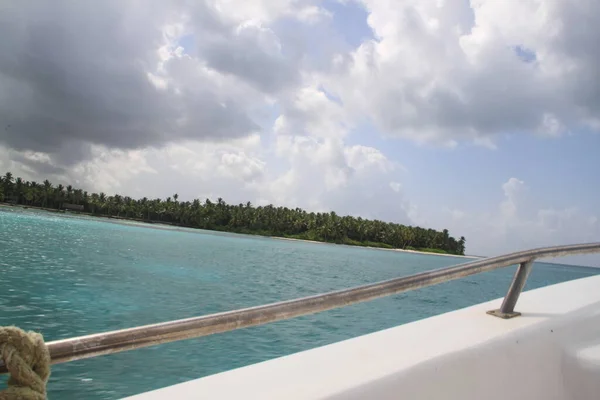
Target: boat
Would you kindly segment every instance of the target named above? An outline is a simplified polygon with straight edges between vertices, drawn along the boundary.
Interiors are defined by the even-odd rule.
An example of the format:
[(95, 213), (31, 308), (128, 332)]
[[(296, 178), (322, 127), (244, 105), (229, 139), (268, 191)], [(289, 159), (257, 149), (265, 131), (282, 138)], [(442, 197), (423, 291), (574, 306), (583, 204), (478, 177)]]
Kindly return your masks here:
[(600, 274), (521, 293), (536, 259), (600, 252), (600, 242), (541, 248), (473, 261), (453, 266), (334, 292), (238, 310), (56, 341), (47, 343), (52, 363), (59, 363), (234, 330), (314, 313), (421, 288), (517, 264), (515, 274), (505, 297), (344, 341), (128, 397), (126, 400), (207, 399), (436, 399), (568, 399), (600, 399)]

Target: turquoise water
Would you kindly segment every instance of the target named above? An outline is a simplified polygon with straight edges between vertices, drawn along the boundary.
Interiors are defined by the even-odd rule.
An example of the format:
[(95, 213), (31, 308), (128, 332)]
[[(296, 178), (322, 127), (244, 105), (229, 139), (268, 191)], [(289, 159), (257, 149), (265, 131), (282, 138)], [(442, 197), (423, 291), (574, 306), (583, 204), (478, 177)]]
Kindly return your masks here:
[[(462, 258), (430, 256), (342, 246), (287, 241), (257, 237), (180, 229), (162, 229), (47, 213), (0, 208), (0, 325), (13, 325), (42, 332), (47, 341), (245, 307), (359, 285), (468, 261)], [(54, 366), (49, 385), (49, 399), (115, 399), (338, 341), (503, 296), (514, 271), (512, 267), (408, 293), (310, 316), (212, 336)], [(594, 269), (537, 263), (528, 282), (528, 289), (596, 274)]]

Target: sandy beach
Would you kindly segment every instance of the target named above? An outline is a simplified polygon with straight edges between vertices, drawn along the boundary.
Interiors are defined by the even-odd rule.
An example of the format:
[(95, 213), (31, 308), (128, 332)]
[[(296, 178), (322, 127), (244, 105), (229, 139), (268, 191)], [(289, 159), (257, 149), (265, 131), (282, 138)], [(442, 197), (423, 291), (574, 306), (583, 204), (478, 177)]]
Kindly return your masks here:
[[(465, 255), (459, 255), (438, 253), (419, 251), (415, 250), (397, 249), (383, 248), (379, 247), (365, 246), (358, 246), (342, 244), (338, 244), (344, 246), (361, 248), (366, 248), (378, 250), (390, 251), (410, 253), (427, 255), (462, 258), (471, 259), (479, 259), (484, 257)], [(281, 240), (296, 241), (311, 243), (320, 244), (324, 244), (335, 245), (335, 243), (315, 241), (311, 240), (291, 238), (280, 237), (274, 236), (269, 236), (269, 238)]]

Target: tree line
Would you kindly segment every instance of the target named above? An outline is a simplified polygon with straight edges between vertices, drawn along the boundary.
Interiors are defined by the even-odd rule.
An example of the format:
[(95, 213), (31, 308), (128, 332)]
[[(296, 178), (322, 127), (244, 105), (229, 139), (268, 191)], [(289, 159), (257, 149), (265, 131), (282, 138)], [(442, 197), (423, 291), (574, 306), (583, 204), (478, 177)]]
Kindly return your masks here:
[(447, 229), (441, 231), (349, 216), (339, 216), (334, 212), (308, 212), (299, 208), (277, 207), (271, 205), (254, 207), (250, 202), (236, 205), (228, 204), (220, 198), (215, 202), (208, 200), (178, 201), (177, 193), (165, 199), (133, 198), (116, 194), (92, 193), (71, 186), (55, 185), (46, 180), (41, 183), (24, 180), (7, 172), (0, 179), (0, 200), (16, 204), (60, 210), (69, 204), (83, 206), (82, 211), (93, 215), (132, 219), (148, 222), (167, 223), (185, 227), (302, 239), (344, 244), (415, 250), (464, 255), (465, 247), (465, 238), (456, 239), (450, 235)]

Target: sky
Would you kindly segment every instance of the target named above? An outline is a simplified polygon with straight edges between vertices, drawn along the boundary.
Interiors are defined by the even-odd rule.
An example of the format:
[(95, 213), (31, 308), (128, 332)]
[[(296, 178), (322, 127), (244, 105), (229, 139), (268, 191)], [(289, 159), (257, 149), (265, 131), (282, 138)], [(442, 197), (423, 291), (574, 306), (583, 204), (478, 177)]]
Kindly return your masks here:
[[(556, 1), (440, 0), (196, 0), (109, 0), (101, 2), (59, 1), (3, 2), (0, 8), (0, 171), (39, 181), (46, 179), (104, 193), (164, 198), (178, 192), (181, 200), (222, 198), (229, 203), (273, 204), (373, 218), (437, 229), (449, 228), (451, 236), (467, 238), (467, 253), (488, 256), (541, 246), (600, 241), (600, 134), (600, 2), (593, 0)], [(600, 266), (600, 256), (567, 259), (577, 263)]]

